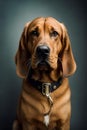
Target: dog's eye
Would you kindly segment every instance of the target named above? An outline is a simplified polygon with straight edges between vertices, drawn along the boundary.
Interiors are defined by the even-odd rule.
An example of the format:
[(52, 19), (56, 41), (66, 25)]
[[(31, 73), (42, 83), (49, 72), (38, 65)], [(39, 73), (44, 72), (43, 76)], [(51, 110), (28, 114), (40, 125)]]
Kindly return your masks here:
[(55, 37), (58, 36), (58, 32), (57, 31), (53, 31), (52, 33), (51, 31), (51, 37)]
[(37, 30), (33, 30), (31, 33), (31, 35), (35, 36), (39, 36), (39, 32)]

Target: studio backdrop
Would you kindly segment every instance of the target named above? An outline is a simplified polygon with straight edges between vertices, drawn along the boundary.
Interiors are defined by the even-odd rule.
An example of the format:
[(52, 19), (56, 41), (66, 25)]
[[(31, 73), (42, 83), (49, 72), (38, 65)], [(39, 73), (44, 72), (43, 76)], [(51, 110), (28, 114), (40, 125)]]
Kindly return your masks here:
[(71, 126), (71, 130), (86, 130), (87, 128), (87, 120), (86, 122), (87, 116), (87, 90), (86, 71), (87, 73), (86, 66), (87, 66), (86, 61), (86, 46), (87, 42), (86, 35), (86, 4), (84, 0), (13, 0), (15, 1), (9, 0), (1, 0), (0, 3), (0, 130), (11, 130), (12, 128), (12, 124), (16, 116), (16, 110), (18, 98), (20, 93), (21, 89), (22, 80), (16, 75), (16, 68), (15, 64), (14, 59), (18, 46), (20, 37), (24, 27), (25, 23), (32, 20), (37, 17), (43, 16), (45, 17), (50, 16), (55, 18), (61, 22), (63, 22), (67, 28), (70, 37), (72, 48), (77, 65), (77, 70), (75, 74), (69, 78), (70, 82), (71, 90), (72, 94), (71, 98), (72, 102), (72, 107)]

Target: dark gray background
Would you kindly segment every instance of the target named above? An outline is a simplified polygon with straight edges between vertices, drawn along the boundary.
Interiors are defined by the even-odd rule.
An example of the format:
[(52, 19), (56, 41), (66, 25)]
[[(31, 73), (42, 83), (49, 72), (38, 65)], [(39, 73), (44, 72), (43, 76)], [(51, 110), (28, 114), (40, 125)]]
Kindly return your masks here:
[(15, 1), (9, 0), (1, 0), (0, 3), (0, 130), (11, 130), (12, 124), (16, 114), (16, 107), (18, 99), (19, 94), (21, 89), (21, 82), (22, 80), (18, 77), (17, 77), (15, 69), (14, 57), (18, 46), (18, 42), (25, 23), (39, 16), (51, 16), (64, 23), (66, 26), (68, 30), (70, 37), (72, 45), (73, 52), (77, 63), (77, 70), (75, 74), (71, 78), (70, 76), (70, 81), (72, 93), (72, 111), (71, 126), (71, 130), (86, 130), (87, 126), (87, 120), (86, 122), (87, 114), (87, 104), (86, 97), (87, 99), (86, 68), (86, 59), (87, 61), (86, 54), (86, 43), (87, 45), (86, 32), (87, 28), (86, 27), (86, 2), (83, 0), (42, 0), (34, 0), (36, 1), (31, 0), (25, 1), (27, 0), (13, 0)]

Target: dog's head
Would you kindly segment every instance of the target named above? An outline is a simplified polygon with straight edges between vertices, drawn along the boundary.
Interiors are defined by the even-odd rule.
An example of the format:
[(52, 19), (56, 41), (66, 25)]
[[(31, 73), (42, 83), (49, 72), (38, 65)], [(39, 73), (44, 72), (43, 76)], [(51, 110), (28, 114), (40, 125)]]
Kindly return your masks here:
[(17, 67), (17, 73), (20, 77), (25, 78), (29, 72), (30, 67), (31, 68), (34, 70), (36, 69), (40, 71), (54, 70), (58, 70), (60, 67), (63, 73), (63, 76), (69, 76), (74, 73), (76, 69), (76, 64), (73, 55), (72, 51), (68, 34), (66, 29), (64, 25), (53, 18), (51, 17), (46, 17), (48, 18), (39, 17), (41, 18), (37, 18), (31, 22), (27, 23), (24, 28), (23, 32), (20, 39), (18, 51), (17, 51), (15, 59)]

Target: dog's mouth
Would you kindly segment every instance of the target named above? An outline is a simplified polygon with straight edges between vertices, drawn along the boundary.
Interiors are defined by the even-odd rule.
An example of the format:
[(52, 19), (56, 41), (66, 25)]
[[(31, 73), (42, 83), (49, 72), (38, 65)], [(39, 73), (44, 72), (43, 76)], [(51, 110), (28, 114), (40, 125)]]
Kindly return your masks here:
[(37, 64), (37, 68), (40, 70), (48, 70), (50, 68), (50, 64), (48, 60), (40, 60), (42, 61), (38, 61)]

